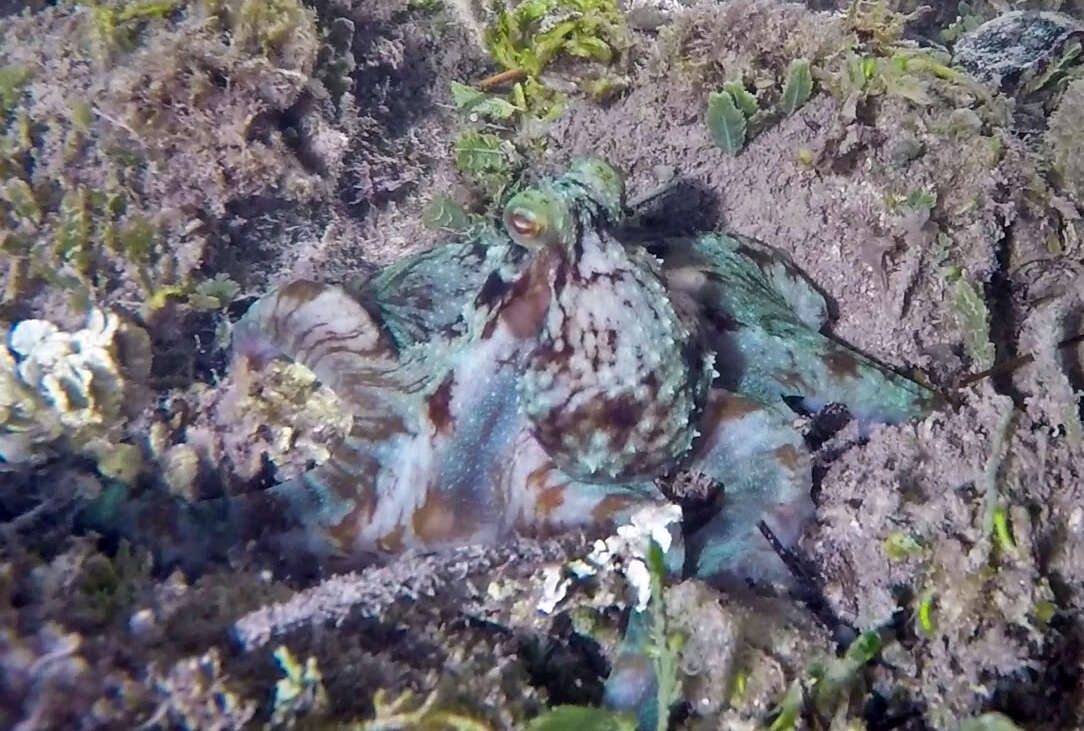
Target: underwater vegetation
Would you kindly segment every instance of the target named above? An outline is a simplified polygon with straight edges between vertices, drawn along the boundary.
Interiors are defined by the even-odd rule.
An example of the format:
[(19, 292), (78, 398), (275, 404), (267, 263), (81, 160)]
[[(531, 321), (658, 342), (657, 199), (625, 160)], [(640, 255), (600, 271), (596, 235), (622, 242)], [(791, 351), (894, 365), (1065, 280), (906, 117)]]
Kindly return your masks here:
[(141, 302), (148, 314), (161, 307), (168, 296), (186, 296), (198, 282), (201, 259), (207, 255), (207, 224), (224, 212), (226, 200), (282, 188), (288, 196), (306, 199), (307, 175), (280, 136), (260, 128), (299, 99), (313, 71), (318, 43), (314, 13), (292, 0), (269, 3), (246, 0), (175, 2), (128, 2), (106, 0), (73, 5), (46, 28), (34, 28), (28, 32), (68, 38), (62, 47), (37, 58), (34, 43), (20, 46), (13, 30), (3, 47), (5, 59), (0, 78), (0, 237), (5, 253), (5, 308), (16, 308), (47, 286), (71, 293), (74, 303)]
[(510, 8), (501, 2), (495, 6), (494, 17), (487, 26), (484, 37), (485, 48), (507, 73), (523, 77), (513, 85), (512, 98), (517, 107), (543, 117), (559, 112), (561, 107), (560, 97), (546, 87), (541, 75), (552, 67), (572, 62), (577, 70), (577, 85), (590, 97), (604, 97), (620, 90), (622, 84), (617, 64), (627, 52), (630, 41), (625, 17), (614, 0), (528, 0)]
[[(631, 40), (625, 17), (614, 0), (532, 0), (511, 5), (501, 2), (492, 3), (482, 35), (485, 49), (503, 70), (469, 85), (453, 80), (450, 85), (453, 102), (468, 122), (455, 138), (454, 157), (458, 171), (478, 188), (486, 201), (500, 207), (511, 193), (527, 159), (545, 151), (541, 138), (547, 125), (563, 113), (571, 98), (580, 97), (602, 103), (620, 93), (627, 82), (628, 56)], [(434, 206), (449, 210), (443, 199), (434, 199)]]

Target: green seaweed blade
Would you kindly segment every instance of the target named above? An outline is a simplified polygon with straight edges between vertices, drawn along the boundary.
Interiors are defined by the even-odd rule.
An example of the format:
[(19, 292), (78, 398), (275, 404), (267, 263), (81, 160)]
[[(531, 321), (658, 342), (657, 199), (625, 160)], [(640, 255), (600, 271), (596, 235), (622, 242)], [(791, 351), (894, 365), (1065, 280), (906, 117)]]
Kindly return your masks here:
[(706, 121), (713, 140), (722, 149), (733, 154), (738, 152), (744, 146), (747, 125), (745, 117), (735, 104), (734, 100), (729, 92), (723, 91), (709, 95)]

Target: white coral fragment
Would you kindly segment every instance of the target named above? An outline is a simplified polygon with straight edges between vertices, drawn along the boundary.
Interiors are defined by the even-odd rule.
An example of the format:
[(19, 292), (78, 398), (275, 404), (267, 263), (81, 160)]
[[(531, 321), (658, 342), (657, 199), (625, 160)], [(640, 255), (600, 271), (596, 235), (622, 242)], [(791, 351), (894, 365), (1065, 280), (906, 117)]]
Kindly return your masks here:
[(542, 568), (543, 580), (543, 595), (537, 604), (538, 611), (544, 614), (552, 614), (558, 604), (565, 598), (570, 582), (568, 578), (564, 576), (564, 568), (559, 565), (547, 565)]
[(665, 555), (672, 547), (674, 526), (680, 524), (682, 515), (680, 505), (669, 503), (645, 506), (632, 515), (628, 524), (619, 527), (616, 534), (603, 541), (598, 539), (584, 562), (578, 562), (574, 570), (578, 576), (587, 575), (585, 570), (589, 565), (605, 571), (619, 561), (623, 562), (622, 571), (636, 598), (636, 609), (643, 612), (651, 596), (650, 573), (646, 564), (646, 557), (651, 541), (657, 542)]
[(103, 458), (115, 450), (132, 403), (133, 387), (149, 373), (150, 353), (149, 337), (142, 329), (125, 323), (114, 313), (94, 309), (89, 312), (85, 328), (69, 334), (46, 320), (27, 320), (17, 323), (10, 331), (6, 348), (0, 348), (0, 458), (12, 465), (30, 465), (44, 461), (53, 443), (64, 439), (73, 450), (96, 458)]
[(652, 540), (659, 545), (664, 554), (671, 550), (675, 527), (680, 524), (682, 513), (679, 505), (666, 503), (642, 507), (631, 515), (628, 523), (617, 528), (616, 534), (604, 540), (596, 540), (590, 553), (583, 559), (577, 559), (565, 565), (548, 565), (542, 568), (542, 595), (536, 605), (539, 612), (550, 615), (566, 596), (574, 578), (581, 579), (602, 572), (618, 570), (623, 574), (635, 598), (637, 610), (644, 611), (651, 597), (651, 575), (646, 563), (646, 556)]

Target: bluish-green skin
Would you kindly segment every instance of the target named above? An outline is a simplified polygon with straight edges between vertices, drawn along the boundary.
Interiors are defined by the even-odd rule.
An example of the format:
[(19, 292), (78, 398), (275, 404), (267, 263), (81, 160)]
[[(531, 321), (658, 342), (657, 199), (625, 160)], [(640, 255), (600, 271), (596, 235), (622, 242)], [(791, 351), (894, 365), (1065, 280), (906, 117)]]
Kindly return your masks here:
[[(926, 414), (937, 402), (933, 392), (889, 371), (820, 332), (826, 321), (826, 302), (783, 253), (757, 242), (725, 233), (633, 243), (621, 239), (625, 194), (620, 174), (603, 161), (573, 162), (567, 173), (519, 193), (506, 207), (503, 225), (477, 228), (459, 240), (403, 260), (376, 274), (352, 293), (331, 285), (297, 281), (258, 300), (235, 329), (235, 357), (257, 367), (269, 357), (287, 356), (307, 365), (341, 396), (356, 418), (352, 433), (327, 462), (300, 478), (259, 493), (207, 506), (174, 506), (169, 531), (159, 519), (156, 538), (165, 556), (188, 561), (213, 549), (257, 539), (291, 563), (350, 565), (371, 552), (495, 540), (520, 527), (557, 529), (597, 521), (620, 521), (641, 506), (664, 501), (654, 482), (682, 470), (703, 474), (725, 489), (725, 503), (714, 519), (673, 550), (671, 562), (702, 578), (787, 582), (787, 571), (757, 527), (764, 520), (785, 543), (793, 542), (812, 513), (810, 457), (783, 397), (801, 397), (810, 408), (841, 402), (861, 421), (897, 422)], [(113, 519), (132, 530), (146, 519), (137, 505)]]

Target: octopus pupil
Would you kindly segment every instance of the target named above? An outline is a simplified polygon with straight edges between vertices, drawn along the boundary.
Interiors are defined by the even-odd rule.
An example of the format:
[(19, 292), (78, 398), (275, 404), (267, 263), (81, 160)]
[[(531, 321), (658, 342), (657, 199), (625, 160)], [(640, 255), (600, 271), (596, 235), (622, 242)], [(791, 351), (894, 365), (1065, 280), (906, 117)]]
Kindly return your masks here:
[(510, 217), (510, 225), (519, 235), (530, 235), (535, 233), (537, 226), (536, 222), (522, 215), (514, 215)]

